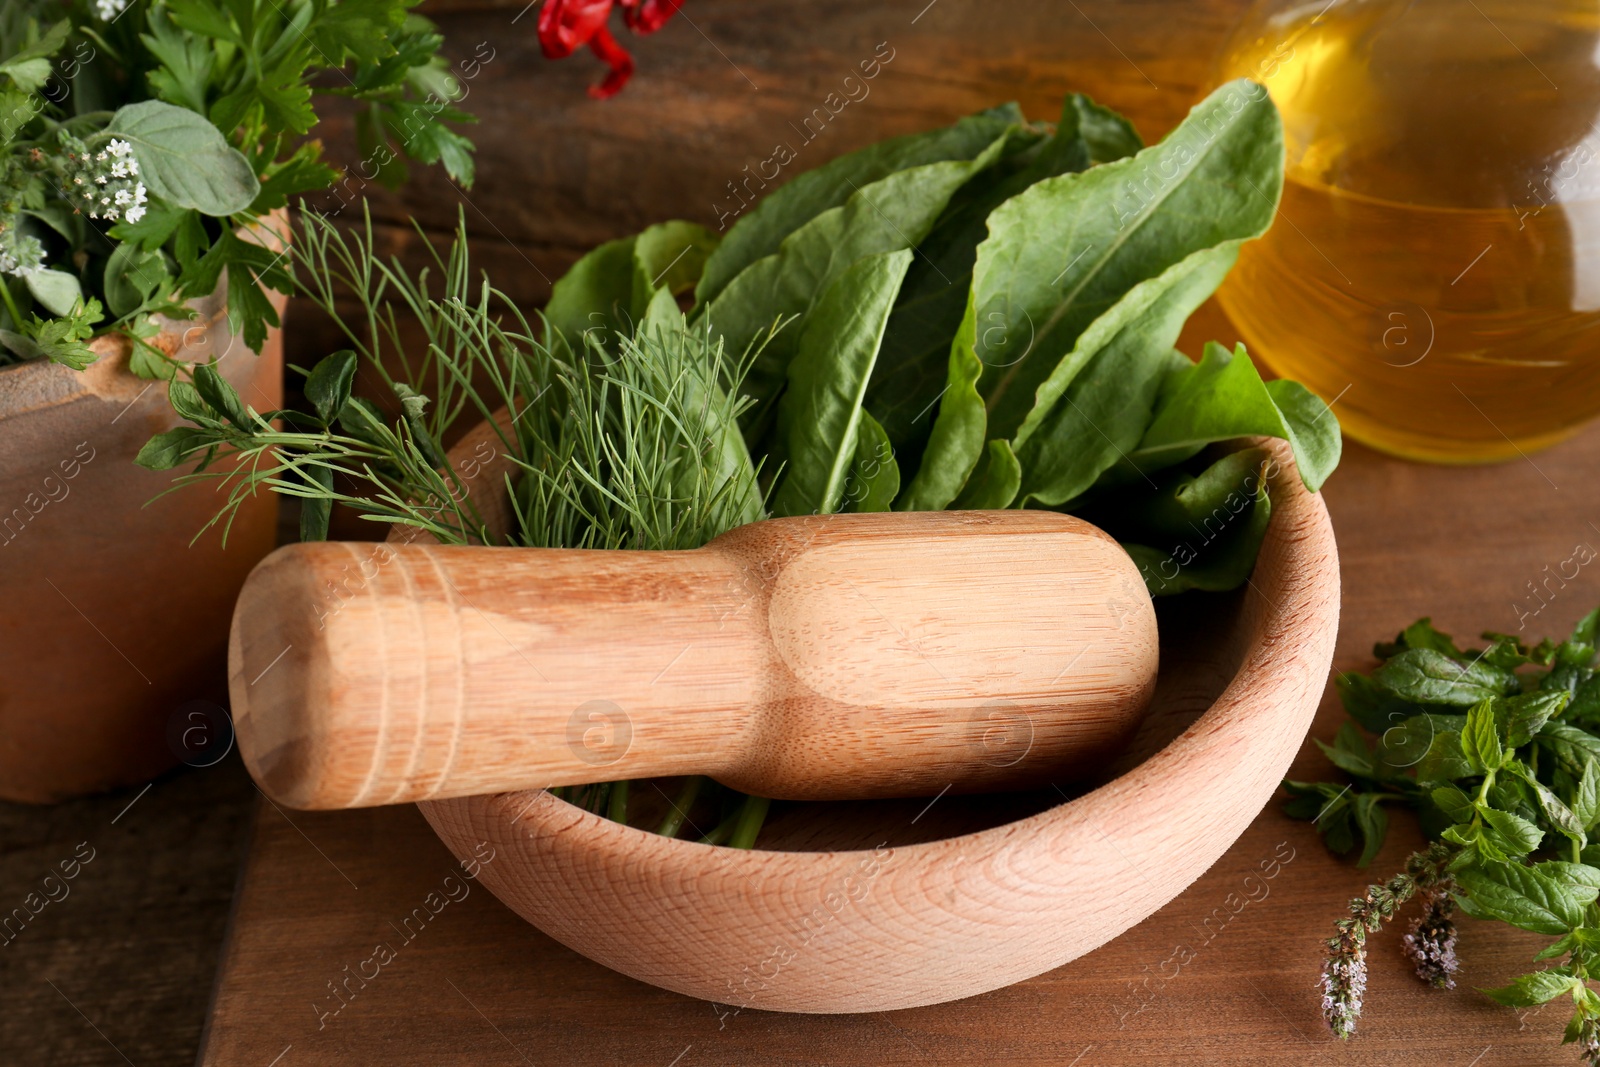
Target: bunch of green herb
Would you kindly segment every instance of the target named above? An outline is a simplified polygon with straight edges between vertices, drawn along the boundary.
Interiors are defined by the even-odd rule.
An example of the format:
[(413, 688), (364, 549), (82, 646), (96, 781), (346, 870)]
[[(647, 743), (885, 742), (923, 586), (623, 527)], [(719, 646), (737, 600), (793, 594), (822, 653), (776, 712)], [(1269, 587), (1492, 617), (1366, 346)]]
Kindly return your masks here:
[[(442, 543), (621, 549), (697, 548), (722, 532), (765, 517), (754, 465), (738, 431), (738, 417), (748, 404), (738, 393), (749, 359), (725, 357), (722, 340), (686, 322), (665, 285), (645, 297), (637, 324), (625, 332), (594, 330), (572, 347), (471, 272), (464, 229), (432, 269), (415, 274), (374, 254), (371, 227), (348, 237), (325, 219), (309, 214), (295, 241), (304, 297), (339, 321), (353, 347), (326, 356), (306, 373), (304, 391), (310, 410), (256, 411), (208, 364), (170, 385), (172, 404), (192, 424), (155, 436), (138, 455), (140, 464), (159, 470), (194, 463), (176, 484), (211, 484), (227, 501), (212, 522), (227, 526), (242, 501), (264, 488), (301, 500), (301, 538), (323, 539), (334, 504)], [(687, 809), (702, 795), (728, 812), (704, 840), (750, 847), (768, 803), (697, 779), (687, 779), (661, 832), (677, 835)], [(511, 474), (487, 485), (445, 458), (443, 443), (464, 418), (494, 427), (497, 452), (510, 459)], [(628, 820), (627, 782), (556, 791), (584, 808)], [(362, 365), (380, 376), (400, 413), (389, 419), (369, 400), (351, 395), (356, 372)], [(392, 378), (384, 355), (402, 345), (406, 325), (421, 326), (425, 352)], [(498, 537), (484, 519), (478, 502), (496, 492), (512, 500), (512, 529)], [(364, 311), (356, 318), (340, 302), (341, 293), (353, 296)]]
[(1242, 80), (1219, 88), (1160, 144), (1144, 149), (1128, 121), (1076, 94), (1068, 98), (1055, 128), (1026, 121), (1014, 104), (973, 115), (945, 129), (884, 141), (800, 175), (743, 215), (724, 237), (694, 228), (694, 256), (669, 264), (658, 245), (674, 253), (687, 239), (663, 240), (660, 229), (596, 248), (557, 284), (546, 313), (569, 339), (640, 305), (635, 280), (644, 262), (695, 288), (692, 320), (719, 333), (731, 351), (743, 351), (781, 319), (788, 325), (761, 348), (743, 385), (751, 404), (740, 420), (751, 452), (765, 458), (774, 514), (899, 509), (1050, 507), (1088, 513), (1126, 544), (1155, 593), (1236, 587), (1253, 565), (1270, 509), (1264, 451), (1204, 458), (1205, 445), (1250, 434), (1288, 439), (1306, 485), (1316, 490), (1339, 460), (1340, 430), (1323, 403), (1294, 381), (1263, 382), (1243, 352), (1208, 345), (1198, 365), (1172, 348), (1183, 324), (1233, 264), (1240, 244), (1268, 228), (1281, 190), (1283, 153), (1280, 119), (1264, 89)]
[(229, 318), (248, 346), (257, 349), (278, 319), (264, 290), (291, 288), (276, 251), (235, 231), (286, 205), (291, 196), (331, 186), (340, 173), (321, 160), (321, 144), (305, 137), (317, 122), (313, 93), (358, 99), (361, 149), (380, 179), (397, 182), (405, 173), (395, 149), (425, 163), (441, 162), (463, 184), (472, 181), (471, 144), (444, 124), (471, 119), (448, 105), (461, 93), (438, 50), (442, 41), (428, 22), (409, 12), (413, 0), (164, 0), (129, 5), (128, 0), (20, 0), (0, 14), (0, 361), (46, 359), (81, 369), (96, 358), (87, 341), (97, 334), (116, 332), (132, 340), (131, 370), (145, 377), (171, 377), (171, 359), (149, 341), (160, 330), (152, 315), (188, 318), (183, 301), (213, 292), (226, 272)]
[(1555, 938), (1533, 962), (1560, 961), (1484, 993), (1502, 1004), (1521, 1008), (1566, 996), (1575, 1006), (1565, 1040), (1578, 1042), (1588, 1063), (1600, 1065), (1600, 999), (1586, 981), (1600, 972), (1600, 843), (1590, 839), (1600, 821), (1600, 671), (1595, 660), (1600, 609), (1584, 618), (1566, 641), (1527, 646), (1513, 636), (1485, 633), (1486, 647), (1464, 650), (1424, 618), (1373, 650), (1382, 663), (1370, 674), (1344, 673), (1336, 683), (1350, 719), (1323, 752), (1351, 779), (1344, 783), (1287, 782), (1290, 815), (1313, 820), (1331, 850), (1358, 853), (1362, 867), (1374, 858), (1388, 831), (1387, 805), (1411, 808), (1433, 845), (1409, 859), (1404, 872), (1351, 903), (1352, 916), (1339, 922), (1324, 975), (1324, 1013), (1337, 1036), (1350, 1037), (1360, 1013), (1367, 939), (1411, 897), (1420, 895), (1424, 906), (1402, 946), (1424, 980), (1448, 989), (1456, 969), (1453, 909)]
[[(899, 509), (1055, 507), (1087, 514), (1124, 540), (1155, 593), (1234, 588), (1249, 576), (1271, 509), (1264, 449), (1203, 456), (1207, 444), (1262, 433), (1290, 441), (1305, 483), (1316, 488), (1338, 460), (1339, 430), (1323, 405), (1294, 382), (1263, 383), (1246, 355), (1209, 345), (1198, 365), (1172, 349), (1180, 327), (1231, 265), (1239, 244), (1270, 224), (1282, 180), (1279, 119), (1264, 91), (1236, 82), (1201, 104), (1163, 144), (1143, 150), (1127, 121), (1075, 95), (1055, 128), (1027, 123), (1013, 105), (844, 156), (780, 188), (722, 237), (692, 222), (666, 222), (592, 250), (556, 283), (538, 330), (504, 298), (468, 277), (462, 241), (438, 266), (440, 291), (373, 256), (370, 236), (350, 242), (313, 217), (297, 244), (301, 288), (337, 319), (335, 291), (353, 289), (366, 309), (365, 326), (346, 327), (361, 363), (382, 377), (401, 412), (389, 421), (349, 391), (358, 356), (336, 352), (310, 371), (305, 388), (315, 413), (252, 413), (205, 367), (174, 398), (193, 425), (154, 438), (141, 462), (164, 469), (199, 458), (187, 481), (214, 479), (229, 487), (231, 507), (262, 486), (303, 499), (302, 536), (324, 537), (333, 504), (455, 542), (490, 540), (469, 488), (443, 460), (441, 445), (459, 418), (514, 413), (496, 432), (517, 473), (503, 489), (517, 504), (516, 544), (679, 549), (763, 516)], [(711, 840), (753, 843), (767, 801), (728, 795)], [(588, 807), (626, 818), (627, 786), (611, 784), (573, 795)], [(417, 320), (426, 350), (403, 351), (401, 318)], [(337, 488), (348, 478), (372, 487), (358, 495)], [(679, 808), (701, 787), (687, 782)]]

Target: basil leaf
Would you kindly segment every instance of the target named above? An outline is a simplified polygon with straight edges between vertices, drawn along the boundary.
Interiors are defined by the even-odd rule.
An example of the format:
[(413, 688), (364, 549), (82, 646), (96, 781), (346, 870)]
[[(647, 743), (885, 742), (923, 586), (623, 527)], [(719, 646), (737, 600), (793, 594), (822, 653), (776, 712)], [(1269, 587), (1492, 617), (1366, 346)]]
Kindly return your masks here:
[(1519, 684), (1514, 674), (1482, 663), (1462, 664), (1432, 649), (1407, 649), (1378, 667), (1371, 676), (1375, 684), (1395, 697), (1414, 702), (1464, 707), (1517, 691)]
[(213, 123), (195, 112), (158, 100), (148, 100), (123, 106), (112, 117), (105, 132), (129, 142), (140, 167), (140, 177), (154, 195), (180, 207), (192, 208), (215, 217), (223, 217), (247, 209), (259, 191), (259, 183), (246, 158), (229, 144)]
[(1561, 935), (1582, 924), (1583, 908), (1563, 884), (1547, 874), (1521, 864), (1497, 860), (1487, 860), (1455, 872), (1454, 876), (1463, 893), (1453, 894), (1463, 912), (1475, 918), (1499, 919), (1519, 928), (1553, 936)]
[(737, 275), (759, 260), (777, 252), (786, 237), (827, 210), (840, 206), (861, 188), (902, 170), (945, 161), (975, 159), (1008, 131), (1025, 123), (1021, 110), (1013, 103), (969, 116), (946, 128), (882, 141), (802, 173), (761, 200), (731, 227), (715, 252), (708, 259), (696, 290), (697, 305), (703, 306), (715, 299)]
[(889, 510), (900, 487), (900, 471), (888, 436), (883, 427), (863, 409), (858, 427), (856, 453), (846, 491), (847, 510), (855, 512), (884, 512)]
[(866, 257), (844, 270), (817, 302), (799, 338), (798, 352), (787, 368), (789, 384), (778, 406), (777, 433), (787, 465), (771, 504), (774, 516), (835, 513), (840, 509), (856, 454), (861, 405), (891, 308), (913, 253), (904, 250)]

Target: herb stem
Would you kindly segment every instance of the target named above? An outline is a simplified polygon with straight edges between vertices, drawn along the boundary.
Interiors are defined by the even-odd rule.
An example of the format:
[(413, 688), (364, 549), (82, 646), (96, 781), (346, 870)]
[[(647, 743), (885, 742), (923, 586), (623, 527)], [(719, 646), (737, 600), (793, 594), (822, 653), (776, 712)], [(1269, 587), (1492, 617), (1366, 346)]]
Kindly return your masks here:
[(14, 330), (21, 332), (23, 328), (23, 320), (8, 286), (5, 282), (0, 281), (0, 294), (3, 298), (5, 307), (11, 318)]
[(670, 800), (671, 808), (658, 827), (656, 832), (663, 836), (675, 839), (687, 818), (687, 813), (694, 803), (703, 785), (707, 780), (703, 775), (692, 775), (685, 778), (679, 788), (675, 797)]
[(613, 821), (626, 825), (629, 794), (629, 782), (624, 780), (612, 784), (607, 811), (607, 817)]
[(699, 843), (715, 845), (719, 845), (726, 841), (738, 820), (738, 812), (719, 823), (712, 831), (700, 837)]
[(769, 798), (750, 795), (743, 800), (735, 816), (736, 824), (728, 843), (729, 847), (747, 849), (752, 848), (765, 820), (770, 803)]
[[(1487, 795), (1495, 780), (1495, 772), (1491, 769), (1486, 772), (1484, 779), (1479, 787), (1475, 801), (1475, 806), (1481, 806), (1487, 804)], [(1474, 825), (1481, 821), (1481, 814), (1474, 817)]]

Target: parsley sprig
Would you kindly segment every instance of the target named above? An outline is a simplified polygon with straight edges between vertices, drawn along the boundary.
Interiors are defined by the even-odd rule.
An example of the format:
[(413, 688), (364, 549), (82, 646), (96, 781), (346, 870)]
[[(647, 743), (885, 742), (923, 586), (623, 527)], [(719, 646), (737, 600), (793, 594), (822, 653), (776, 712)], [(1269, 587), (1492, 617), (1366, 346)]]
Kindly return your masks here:
[(1336, 684), (1350, 719), (1323, 753), (1350, 778), (1348, 782), (1287, 782), (1289, 815), (1313, 820), (1331, 850), (1354, 852), (1359, 837), (1362, 867), (1374, 858), (1388, 831), (1387, 807), (1412, 808), (1433, 844), (1409, 859), (1403, 872), (1351, 902), (1351, 915), (1337, 924), (1323, 978), (1325, 1016), (1337, 1036), (1349, 1037), (1359, 1017), (1365, 984), (1366, 934), (1377, 932), (1411, 896), (1422, 896), (1425, 910), (1402, 945), (1423, 979), (1448, 988), (1455, 970), (1453, 906), (1475, 918), (1496, 920), (1556, 939), (1533, 959), (1550, 965), (1483, 992), (1503, 1005), (1523, 1007), (1569, 997), (1574, 1009), (1564, 1040), (1578, 1043), (1587, 1063), (1600, 1065), (1600, 998), (1587, 982), (1600, 973), (1600, 817), (1600, 674), (1595, 661), (1600, 608), (1584, 618), (1566, 640), (1528, 646), (1512, 635), (1485, 633), (1486, 647), (1466, 651), (1424, 618), (1373, 650), (1382, 664), (1369, 674), (1344, 673)]
[(444, 167), (463, 186), (473, 181), (472, 144), (448, 125), (473, 120), (452, 105), (463, 93), (439, 50), (442, 40), (430, 22), (412, 12), (417, 0), (153, 0), (131, 8), (125, 0), (21, 0), (0, 12), (0, 362), (45, 358), (80, 368), (96, 358), (88, 342), (96, 334), (119, 333), (132, 342), (131, 370), (145, 377), (171, 377), (173, 359), (151, 343), (160, 328), (154, 316), (188, 318), (184, 301), (213, 292), (225, 277), (230, 324), (250, 348), (258, 348), (278, 318), (266, 291), (291, 291), (280, 254), (238, 234), (297, 196), (329, 186), (341, 177), (309, 135), (318, 121), (317, 96), (354, 100), (363, 176), (394, 186), (407, 177), (403, 157)]

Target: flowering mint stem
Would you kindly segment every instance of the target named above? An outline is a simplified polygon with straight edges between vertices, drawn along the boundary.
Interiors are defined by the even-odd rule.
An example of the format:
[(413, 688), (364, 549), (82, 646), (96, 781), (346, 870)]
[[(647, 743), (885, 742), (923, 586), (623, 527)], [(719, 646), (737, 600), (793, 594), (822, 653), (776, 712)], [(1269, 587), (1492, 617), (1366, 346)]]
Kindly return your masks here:
[[(1328, 940), (1329, 956), (1324, 966), (1322, 981), (1324, 1018), (1333, 1034), (1340, 1039), (1347, 1039), (1353, 1034), (1360, 1015), (1367, 977), (1365, 945), (1367, 935), (1380, 929), (1383, 923), (1394, 916), (1402, 905), (1419, 891), (1429, 891), (1442, 885), (1446, 879), (1444, 869), (1456, 850), (1447, 844), (1436, 843), (1427, 849), (1412, 854), (1406, 862), (1405, 870), (1382, 884), (1369, 886), (1365, 896), (1350, 901), (1350, 916), (1335, 923), (1336, 935)], [(1453, 966), (1453, 923), (1450, 929), (1450, 958)]]

